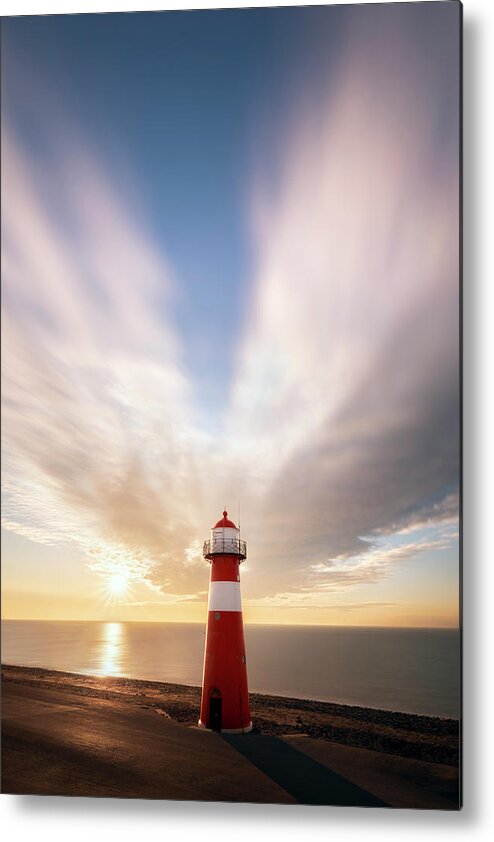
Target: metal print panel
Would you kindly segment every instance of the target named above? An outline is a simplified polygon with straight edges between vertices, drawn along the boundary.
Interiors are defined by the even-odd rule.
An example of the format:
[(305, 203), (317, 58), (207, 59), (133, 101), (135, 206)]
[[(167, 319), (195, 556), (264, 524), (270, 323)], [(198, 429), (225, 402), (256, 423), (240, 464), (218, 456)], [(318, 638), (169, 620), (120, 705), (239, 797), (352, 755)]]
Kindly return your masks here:
[(459, 606), (460, 391), (459, 386), (461, 5), (455, 1), (200, 11), (7, 17), (2, 20), (3, 527), (2, 578), (2, 788), (5, 793), (459, 810), (460, 643)]

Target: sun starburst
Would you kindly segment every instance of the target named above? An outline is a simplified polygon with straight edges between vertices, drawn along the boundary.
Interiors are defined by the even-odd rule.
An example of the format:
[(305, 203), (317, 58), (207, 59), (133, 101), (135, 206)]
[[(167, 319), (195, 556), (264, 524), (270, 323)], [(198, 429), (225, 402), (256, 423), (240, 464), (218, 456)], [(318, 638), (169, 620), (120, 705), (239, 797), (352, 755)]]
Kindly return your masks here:
[(117, 571), (109, 575), (106, 581), (106, 587), (109, 597), (116, 599), (120, 597), (124, 597), (128, 592), (129, 588), (129, 577), (126, 572)]

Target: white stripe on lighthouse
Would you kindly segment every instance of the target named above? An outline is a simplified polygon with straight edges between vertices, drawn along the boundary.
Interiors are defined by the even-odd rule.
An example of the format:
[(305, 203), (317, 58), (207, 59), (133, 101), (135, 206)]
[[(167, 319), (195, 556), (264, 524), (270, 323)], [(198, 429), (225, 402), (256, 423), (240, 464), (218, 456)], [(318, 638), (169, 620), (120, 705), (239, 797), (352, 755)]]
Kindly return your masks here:
[(241, 603), (240, 583), (228, 581), (214, 581), (210, 583), (208, 611), (230, 611), (241, 612), (242, 608)]

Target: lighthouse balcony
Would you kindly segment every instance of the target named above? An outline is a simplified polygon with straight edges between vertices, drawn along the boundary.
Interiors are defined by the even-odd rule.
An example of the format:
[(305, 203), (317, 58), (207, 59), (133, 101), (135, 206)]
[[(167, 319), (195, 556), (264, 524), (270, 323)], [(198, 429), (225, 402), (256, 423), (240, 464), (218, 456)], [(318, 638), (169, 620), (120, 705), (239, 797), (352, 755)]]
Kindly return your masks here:
[(219, 536), (215, 536), (214, 539), (209, 539), (204, 542), (203, 549), (203, 554), (204, 558), (209, 559), (216, 555), (236, 555), (243, 561), (246, 557), (246, 542), (237, 538)]

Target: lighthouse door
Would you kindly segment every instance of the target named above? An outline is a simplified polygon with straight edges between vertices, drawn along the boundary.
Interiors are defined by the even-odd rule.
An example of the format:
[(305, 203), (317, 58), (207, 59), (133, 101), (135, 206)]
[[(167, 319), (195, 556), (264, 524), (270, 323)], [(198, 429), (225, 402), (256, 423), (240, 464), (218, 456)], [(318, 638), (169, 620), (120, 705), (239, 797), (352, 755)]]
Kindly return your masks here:
[(222, 702), (221, 693), (216, 687), (211, 691), (210, 700), (210, 719), (209, 726), (212, 730), (220, 732), (222, 725)]

